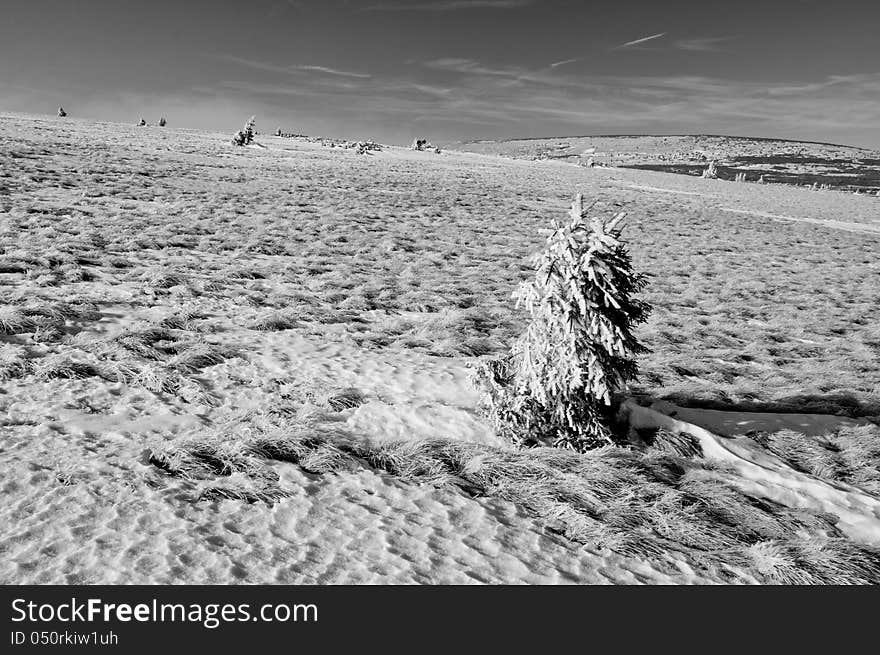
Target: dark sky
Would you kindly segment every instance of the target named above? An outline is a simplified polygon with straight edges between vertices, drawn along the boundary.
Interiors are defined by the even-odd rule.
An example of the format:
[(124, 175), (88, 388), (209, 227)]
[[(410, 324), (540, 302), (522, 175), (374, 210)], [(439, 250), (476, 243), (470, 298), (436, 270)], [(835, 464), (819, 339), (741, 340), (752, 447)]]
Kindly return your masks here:
[(880, 147), (880, 0), (247, 0), (3, 0), (0, 9), (0, 111), (53, 113), (59, 104), (75, 117), (134, 122), (142, 116), (152, 123), (165, 114), (171, 125), (233, 132), (253, 113), (259, 129), (406, 142), (419, 135), (433, 140), (614, 133), (715, 133), (796, 138)]

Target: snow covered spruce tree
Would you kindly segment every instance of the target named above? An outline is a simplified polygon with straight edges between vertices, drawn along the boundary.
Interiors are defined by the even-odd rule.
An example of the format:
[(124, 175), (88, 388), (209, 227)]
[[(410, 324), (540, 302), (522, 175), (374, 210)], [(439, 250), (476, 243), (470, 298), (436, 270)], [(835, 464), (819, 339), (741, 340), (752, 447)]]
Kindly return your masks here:
[(534, 278), (520, 286), (513, 296), (532, 316), (525, 332), (515, 342), (508, 357), (483, 363), (476, 369), (476, 383), (484, 391), (483, 404), (500, 435), (522, 446), (551, 445), (582, 451), (612, 443), (610, 428), (612, 395), (637, 375), (636, 354), (648, 351), (635, 339), (634, 326), (646, 320), (651, 307), (632, 297), (647, 284), (647, 276), (633, 271), (630, 256), (620, 237), (623, 212), (608, 218), (588, 218), (579, 193), (573, 204), (568, 225), (556, 223), (543, 252), (536, 257)]
[(255, 127), (255, 116), (252, 116), (247, 122), (242, 130), (237, 131), (232, 140), (233, 145), (245, 146), (253, 143), (256, 134)]

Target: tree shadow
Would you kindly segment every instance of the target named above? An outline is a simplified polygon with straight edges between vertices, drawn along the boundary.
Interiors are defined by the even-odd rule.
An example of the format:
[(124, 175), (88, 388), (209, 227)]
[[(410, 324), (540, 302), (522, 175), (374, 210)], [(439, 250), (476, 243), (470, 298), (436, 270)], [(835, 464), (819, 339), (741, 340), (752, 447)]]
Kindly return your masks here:
[(844, 392), (825, 394), (797, 394), (769, 400), (728, 400), (702, 397), (682, 392), (654, 396), (648, 392), (633, 394), (638, 403), (648, 405), (656, 401), (666, 401), (682, 407), (735, 412), (752, 412), (786, 414), (826, 414), (854, 418), (864, 418), (880, 424), (880, 398), (874, 396), (860, 397), (850, 392)]

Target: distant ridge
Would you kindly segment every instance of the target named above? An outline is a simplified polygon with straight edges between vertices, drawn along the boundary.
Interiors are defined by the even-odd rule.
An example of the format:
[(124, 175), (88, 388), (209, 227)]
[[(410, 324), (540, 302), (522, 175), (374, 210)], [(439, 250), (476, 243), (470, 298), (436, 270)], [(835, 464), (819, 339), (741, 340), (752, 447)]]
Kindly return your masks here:
[(813, 141), (711, 134), (618, 134), (614, 135), (595, 135), (515, 138), (461, 142), (449, 147), (460, 150), (528, 160), (554, 160), (589, 167), (632, 168), (690, 175), (702, 175), (709, 165), (716, 169), (721, 179), (735, 181), (755, 181), (837, 189), (842, 191), (865, 192), (875, 195), (880, 191), (880, 150)]
[(794, 139), (717, 134), (707, 134), (703, 133), (657, 134), (642, 133), (644, 134), (596, 134), (574, 135), (559, 135), (528, 137), (519, 137), (499, 139), (480, 139), (457, 141), (462, 144), (483, 143), (505, 143), (519, 141), (536, 141), (558, 139), (612, 138), (637, 138), (641, 137), (660, 138), (716, 138), (735, 139), (747, 141), (767, 142), (798, 143), (855, 149), (870, 152), (876, 152), (876, 149), (837, 143)]

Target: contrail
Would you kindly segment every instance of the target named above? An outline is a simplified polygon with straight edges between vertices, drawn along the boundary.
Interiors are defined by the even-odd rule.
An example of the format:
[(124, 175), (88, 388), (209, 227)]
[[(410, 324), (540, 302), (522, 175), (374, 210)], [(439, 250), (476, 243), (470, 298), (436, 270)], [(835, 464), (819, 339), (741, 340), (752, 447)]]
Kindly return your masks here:
[(639, 44), (659, 38), (664, 37), (667, 33), (664, 32), (634, 40), (629, 42), (624, 43), (616, 47), (618, 48), (623, 48)]
[(580, 60), (577, 58), (572, 58), (574, 59), (569, 59), (556, 62), (550, 64), (550, 67), (553, 68), (567, 64), (575, 62)]

